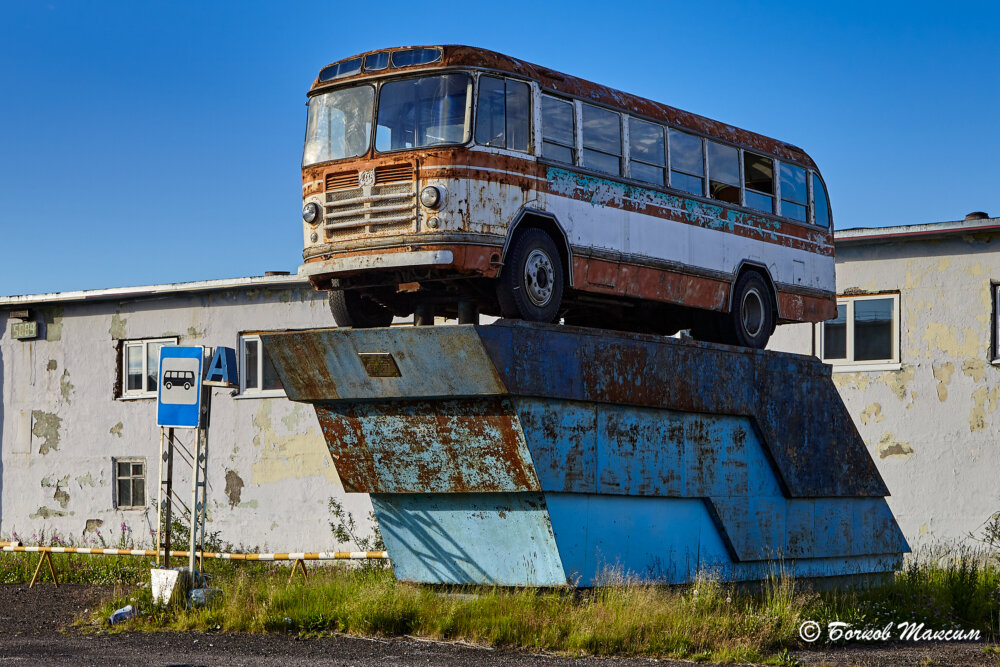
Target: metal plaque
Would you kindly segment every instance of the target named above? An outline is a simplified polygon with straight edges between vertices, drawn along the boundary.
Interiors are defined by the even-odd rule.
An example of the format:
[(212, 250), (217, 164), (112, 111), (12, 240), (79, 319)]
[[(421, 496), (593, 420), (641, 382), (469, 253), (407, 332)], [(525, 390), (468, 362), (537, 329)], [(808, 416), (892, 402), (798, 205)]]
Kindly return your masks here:
[(393, 356), (389, 353), (357, 353), (369, 377), (401, 377), (400, 371)]
[(32, 339), (37, 337), (38, 333), (38, 323), (35, 321), (29, 321), (25, 322), (11, 322), (11, 335), (13, 339)]

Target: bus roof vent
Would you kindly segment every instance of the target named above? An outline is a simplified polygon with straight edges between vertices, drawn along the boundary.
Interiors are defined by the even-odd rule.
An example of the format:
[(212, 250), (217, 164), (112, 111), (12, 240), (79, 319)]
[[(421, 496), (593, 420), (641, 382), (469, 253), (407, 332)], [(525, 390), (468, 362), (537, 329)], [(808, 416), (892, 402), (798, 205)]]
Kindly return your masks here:
[(975, 220), (988, 219), (989, 215), (985, 212), (981, 211), (974, 211), (969, 213), (965, 216), (964, 220), (968, 221), (971, 220)]

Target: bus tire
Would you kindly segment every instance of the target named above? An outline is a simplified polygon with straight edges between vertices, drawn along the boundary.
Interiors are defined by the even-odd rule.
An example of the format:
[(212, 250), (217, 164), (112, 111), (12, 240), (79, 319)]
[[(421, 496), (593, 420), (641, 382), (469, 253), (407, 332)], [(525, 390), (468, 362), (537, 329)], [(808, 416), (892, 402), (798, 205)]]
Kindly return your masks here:
[(164, 383), (164, 388), (168, 390), (170, 390), (172, 387), (172, 383), (168, 381)]
[(775, 327), (774, 310), (774, 298), (767, 283), (761, 275), (755, 271), (745, 271), (737, 280), (734, 286), (726, 336), (737, 345), (750, 348), (761, 349), (765, 347)]
[(331, 312), (337, 325), (342, 327), (365, 328), (386, 327), (392, 324), (393, 315), (391, 311), (375, 301), (365, 298), (356, 291), (332, 290), (329, 296), (329, 304)]
[(508, 252), (497, 285), (497, 297), (503, 318), (550, 323), (556, 321), (561, 305), (565, 279), (563, 267), (557, 246), (550, 236), (540, 229), (530, 228), (517, 235)]

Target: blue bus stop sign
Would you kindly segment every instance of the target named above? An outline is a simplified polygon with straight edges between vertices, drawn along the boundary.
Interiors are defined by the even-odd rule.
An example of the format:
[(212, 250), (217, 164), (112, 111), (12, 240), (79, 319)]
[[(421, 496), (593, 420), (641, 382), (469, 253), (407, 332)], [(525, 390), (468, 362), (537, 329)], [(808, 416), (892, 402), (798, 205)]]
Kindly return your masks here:
[(162, 346), (160, 350), (157, 402), (157, 425), (168, 427), (195, 428), (200, 427), (202, 385), (202, 369), (204, 348), (199, 346)]

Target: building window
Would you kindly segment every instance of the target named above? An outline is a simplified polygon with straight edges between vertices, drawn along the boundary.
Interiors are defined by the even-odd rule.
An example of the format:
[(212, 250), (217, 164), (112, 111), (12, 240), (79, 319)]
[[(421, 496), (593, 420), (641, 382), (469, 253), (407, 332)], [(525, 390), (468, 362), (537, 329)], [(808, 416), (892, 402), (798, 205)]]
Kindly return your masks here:
[(850, 367), (850, 370), (885, 370), (899, 367), (899, 294), (884, 294), (868, 296), (846, 297), (838, 299), (838, 310), (836, 318), (822, 324), (819, 345), (822, 359), (831, 365)]
[(122, 348), (123, 360), (122, 397), (129, 398), (152, 398), (156, 397), (159, 365), (159, 349), (164, 346), (172, 346), (177, 344), (177, 338), (152, 339), (125, 341)]
[(994, 292), (994, 318), (993, 341), (993, 357), (992, 362), (995, 364), (1000, 364), (1000, 283), (993, 283), (992, 285)]
[(145, 509), (146, 504), (145, 483), (145, 458), (115, 458), (113, 463), (115, 482), (115, 508), (123, 510)]
[(270, 360), (264, 352), (259, 335), (242, 335), (240, 339), (240, 393), (249, 396), (284, 396), (284, 390)]

